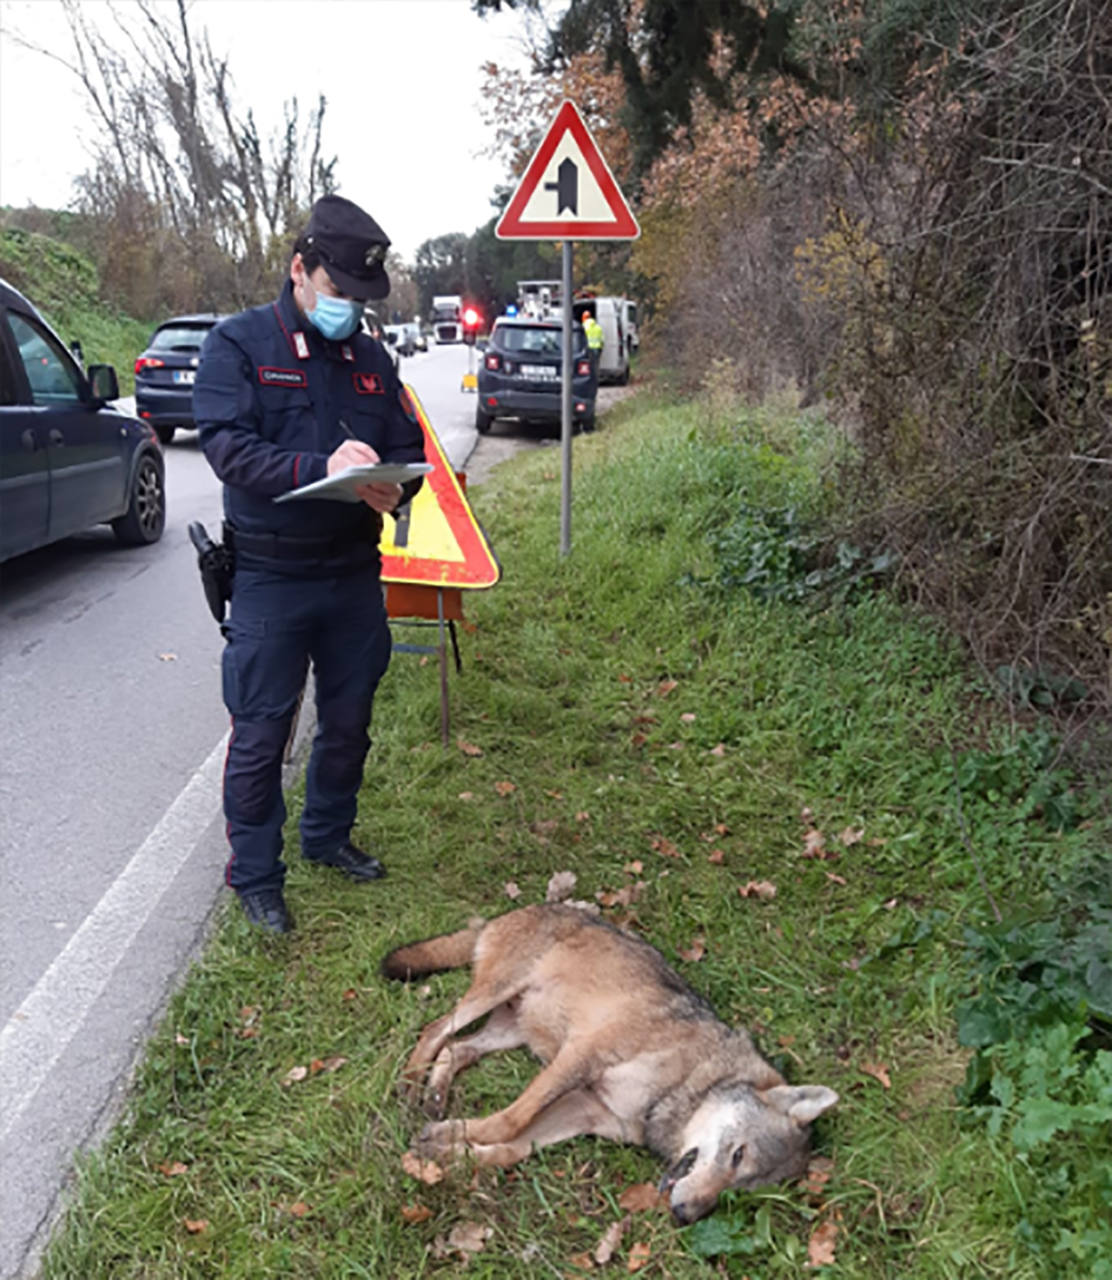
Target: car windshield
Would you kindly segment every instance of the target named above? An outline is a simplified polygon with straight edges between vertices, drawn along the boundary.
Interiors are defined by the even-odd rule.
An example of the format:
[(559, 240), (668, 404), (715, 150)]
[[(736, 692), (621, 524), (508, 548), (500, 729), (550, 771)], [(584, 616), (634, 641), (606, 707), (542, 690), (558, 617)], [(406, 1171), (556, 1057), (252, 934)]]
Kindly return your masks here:
[[(496, 332), (496, 344), (507, 352), (534, 355), (557, 356), (562, 353), (562, 329), (555, 326), (528, 326), (498, 325)], [(580, 352), (586, 341), (580, 326), (573, 326), (573, 351)]]
[(172, 324), (157, 330), (150, 342), (148, 350), (155, 351), (168, 351), (195, 352), (199, 350), (212, 326), (211, 324)]

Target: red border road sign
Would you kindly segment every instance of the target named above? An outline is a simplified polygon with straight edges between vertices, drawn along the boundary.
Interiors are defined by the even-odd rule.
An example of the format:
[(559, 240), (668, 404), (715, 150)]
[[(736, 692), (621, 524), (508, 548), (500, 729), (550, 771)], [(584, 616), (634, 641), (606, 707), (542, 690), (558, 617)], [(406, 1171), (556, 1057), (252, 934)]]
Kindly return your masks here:
[[(575, 104), (569, 100), (564, 100), (543, 140), (528, 165), (518, 187), (494, 229), (496, 236), (503, 239), (572, 240), (603, 239), (637, 239), (640, 234), (639, 226)], [(524, 212), (544, 180), (556, 150), (569, 134), (610, 214), (610, 218), (559, 216), (563, 198), (554, 195), (551, 201), (554, 215), (550, 218), (524, 220)], [(556, 189), (557, 183), (545, 183), (546, 189)]]
[(437, 587), (471, 589), (490, 588), (498, 582), (502, 571), (416, 394), (408, 385), (404, 386), (424, 434), (426, 459), (434, 466), (411, 505), (405, 547), (397, 546), (398, 522), (386, 516), (380, 545), (383, 581)]

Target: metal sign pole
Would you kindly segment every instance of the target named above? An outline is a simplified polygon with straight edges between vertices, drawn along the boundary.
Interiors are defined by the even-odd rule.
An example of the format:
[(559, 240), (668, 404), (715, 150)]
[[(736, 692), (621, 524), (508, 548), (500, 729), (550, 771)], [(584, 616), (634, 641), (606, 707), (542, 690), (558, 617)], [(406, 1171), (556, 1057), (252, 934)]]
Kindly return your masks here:
[(571, 534), (572, 408), (572, 280), (573, 242), (566, 238), (562, 243), (562, 283), (563, 305), (562, 359), (561, 455), (562, 461), (561, 518), (560, 551), (562, 556), (569, 554)]

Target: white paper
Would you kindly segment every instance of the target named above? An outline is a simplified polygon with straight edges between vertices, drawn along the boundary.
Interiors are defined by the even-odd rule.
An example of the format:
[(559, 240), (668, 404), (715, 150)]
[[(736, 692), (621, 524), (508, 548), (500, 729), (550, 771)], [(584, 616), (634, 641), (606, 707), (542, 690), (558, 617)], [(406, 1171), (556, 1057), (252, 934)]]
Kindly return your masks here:
[(278, 503), (301, 498), (323, 498), (353, 503), (361, 501), (355, 492), (357, 488), (370, 483), (403, 483), (431, 472), (434, 468), (428, 463), (376, 463), (351, 466), (333, 475), (278, 496), (273, 501)]

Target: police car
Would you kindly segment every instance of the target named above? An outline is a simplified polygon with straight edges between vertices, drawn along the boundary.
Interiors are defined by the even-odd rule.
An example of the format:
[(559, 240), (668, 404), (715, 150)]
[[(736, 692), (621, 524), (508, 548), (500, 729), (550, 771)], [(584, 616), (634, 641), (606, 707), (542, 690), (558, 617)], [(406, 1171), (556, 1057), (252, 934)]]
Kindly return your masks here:
[[(495, 418), (560, 425), (562, 417), (562, 321), (558, 319), (537, 319), (521, 316), (502, 316), (495, 322), (478, 372), (476, 428), (480, 434), (488, 433)], [(593, 431), (598, 380), (582, 326), (577, 321), (572, 328), (572, 410), (574, 430)]]

